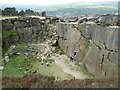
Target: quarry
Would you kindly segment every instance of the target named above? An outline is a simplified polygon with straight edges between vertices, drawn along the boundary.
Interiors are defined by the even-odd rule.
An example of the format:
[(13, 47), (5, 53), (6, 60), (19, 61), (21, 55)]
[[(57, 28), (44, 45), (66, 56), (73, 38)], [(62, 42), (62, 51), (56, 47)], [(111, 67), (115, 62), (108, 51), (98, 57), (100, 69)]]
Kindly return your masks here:
[[(0, 68), (2, 72), (3, 82), (3, 87), (29, 87), (33, 88), (38, 87), (36, 88), (48, 87), (46, 88), (53, 87), (63, 87), (67, 88), (72, 87), (72, 88), (77, 87), (118, 87), (117, 81), (119, 77), (118, 76), (119, 63), (118, 62), (118, 34), (119, 26), (115, 22), (117, 19), (114, 18), (114, 21), (108, 22), (112, 18), (107, 16), (107, 22), (103, 21), (105, 19), (101, 19), (104, 15), (103, 16), (95, 18), (94, 17), (89, 19), (87, 18), (74, 18), (67, 20), (62, 19), (58, 17), (51, 17), (31, 16), (23, 17), (7, 18), (1, 19), (2, 25), (2, 64)], [(9, 84), (10, 80), (13, 80), (12, 84)], [(23, 84), (19, 82), (24, 81)]]

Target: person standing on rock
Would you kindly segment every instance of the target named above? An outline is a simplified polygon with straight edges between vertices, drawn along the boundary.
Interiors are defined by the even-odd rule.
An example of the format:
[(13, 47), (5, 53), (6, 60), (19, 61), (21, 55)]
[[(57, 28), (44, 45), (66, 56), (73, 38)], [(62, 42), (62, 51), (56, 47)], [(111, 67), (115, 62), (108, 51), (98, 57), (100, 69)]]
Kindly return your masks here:
[(72, 57), (71, 55), (70, 59), (73, 63), (74, 60), (73, 55)]

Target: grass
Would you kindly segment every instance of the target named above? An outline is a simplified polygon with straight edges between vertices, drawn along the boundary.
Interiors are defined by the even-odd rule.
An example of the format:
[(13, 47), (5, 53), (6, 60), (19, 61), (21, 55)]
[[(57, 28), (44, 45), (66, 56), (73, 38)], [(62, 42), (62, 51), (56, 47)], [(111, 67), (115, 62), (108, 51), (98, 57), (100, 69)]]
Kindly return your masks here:
[(4, 54), (5, 54), (10, 46), (9, 44), (6, 44), (5, 40), (6, 42), (9, 37), (10, 33), (11, 32), (4, 30), (2, 30), (2, 39), (4, 43), (2, 44), (4, 44), (2, 48), (3, 55)]
[(12, 77), (10, 76), (17, 77), (22, 77), (28, 73), (30, 72), (28, 71), (32, 65), (32, 63), (36, 62), (36, 58), (33, 57), (28, 59), (24, 59), (25, 57), (25, 55), (21, 54), (23, 55), (17, 56), (13, 56), (7, 64), (6, 64), (4, 69), (2, 73), (3, 77)]
[[(26, 69), (26, 67), (21, 67), (25, 65), (25, 63), (23, 59), (23, 58), (18, 57), (14, 56), (16, 57), (11, 58), (9, 62), (5, 65), (5, 68), (2, 73), (3, 75), (3, 77), (11, 77), (9, 76), (19, 77), (23, 76), (27, 73), (25, 73)], [(21, 68), (21, 69), (20, 70), (20, 68)]]
[[(27, 74), (29, 71), (34, 72), (36, 69), (38, 74), (39, 73), (43, 75), (51, 77), (55, 77), (56, 80), (69, 80), (74, 78), (72, 76), (68, 74), (63, 72), (60, 67), (53, 62), (49, 65), (51, 66), (45, 66), (47, 65), (41, 66), (41, 62), (39, 61), (34, 57), (30, 58), (31, 59), (24, 60), (24, 57), (26, 56), (22, 55), (20, 56), (15, 56), (11, 58), (9, 62), (5, 65), (5, 68), (2, 73), (3, 77), (22, 77)], [(28, 69), (29, 68), (28, 72), (26, 69)], [(26, 71), (27, 73), (25, 73)], [(31, 67), (33, 68), (30, 68)]]
[(5, 39), (9, 38), (10, 34), (10, 31), (2, 30), (2, 38)]
[(60, 52), (60, 56), (61, 55), (66, 53), (59, 47), (57, 47), (57, 48), (54, 52), (54, 53), (59, 52)]
[(86, 66), (78, 61), (75, 61), (76, 68), (80, 71), (82, 71), (84, 75), (85, 75), (91, 78), (92, 77), (94, 76), (87, 70)]
[(2, 30), (2, 39), (4, 43), (3, 44), (3, 48), (2, 46), (3, 50), (2, 48), (3, 55), (7, 52), (10, 46), (10, 42), (9, 44), (8, 42), (10, 35), (17, 35), (17, 32), (15, 31), (10, 31)]
[(29, 62), (27, 62), (28, 60), (24, 60), (25, 55), (23, 55), (25, 54), (21, 51), (25, 49), (25, 44), (22, 43), (18, 45), (16, 49), (19, 51), (20, 51), (21, 54), (18, 56), (13, 56), (11, 57), (9, 62), (5, 64), (5, 67), (3, 71), (2, 72), (3, 77), (8, 77), (12, 76), (17, 77), (21, 77), (25, 75), (27, 73), (25, 73), (27, 68), (31, 66), (26, 66), (30, 63), (34, 61), (31, 59), (33, 58), (29, 59)]
[(72, 67), (70, 64), (71, 61), (67, 60), (66, 59), (66, 63), (70, 65), (71, 67), (71, 69), (73, 69), (77, 70), (81, 72), (86, 76), (90, 78), (95, 77), (87, 70), (86, 66), (78, 61), (74, 61), (74, 63)]
[(8, 50), (10, 46), (11, 45), (7, 44), (3, 46), (2, 49), (3, 57), (4, 55)]
[[(5, 68), (2, 73), (3, 77), (9, 77), (13, 76), (14, 77), (22, 77), (27, 74), (29, 73), (27, 72), (34, 72), (36, 69), (37, 73), (43, 74), (42, 75), (51, 77), (55, 77), (56, 80), (68, 80), (73, 79), (73, 76), (68, 74), (64, 72), (63, 71), (53, 60), (51, 62), (49, 59), (45, 60), (46, 62), (50, 61), (49, 64), (50, 62), (50, 66), (45, 66), (47, 65), (41, 66), (41, 62), (40, 61), (42, 60), (38, 60), (36, 57), (36, 56), (31, 57), (28, 59), (24, 60), (25, 57), (24, 52), (26, 48), (26, 43), (24, 43), (21, 41), (22, 42), (18, 42), (18, 44), (16, 48), (14, 49), (17, 50), (21, 53), (20, 54), (19, 56), (13, 56), (11, 57), (9, 62), (5, 65)], [(28, 73), (25, 73), (26, 72)]]
[(34, 68), (33, 69), (38, 71), (36, 72), (46, 76), (50, 76), (51, 78), (51, 76), (55, 77), (56, 80), (69, 80), (74, 78), (70, 75), (66, 73), (64, 73), (58, 65), (55, 64), (57, 63), (53, 63), (49, 66), (45, 66), (47, 65), (42, 66), (40, 62), (35, 62), (34, 64)]
[[(73, 79), (73, 76), (70, 75), (66, 73), (64, 73), (58, 65), (55, 64), (53, 60), (49, 62), (50, 64), (50, 66), (45, 66), (47, 65), (41, 66), (41, 62), (40, 61), (42, 60), (38, 60), (34, 55), (34, 57), (30, 57), (29, 59), (24, 60), (25, 56), (23, 52), (24, 52), (26, 46), (25, 43), (19, 43), (16, 48), (21, 53), (20, 56), (15, 56), (11, 57), (9, 62), (5, 65), (5, 68), (2, 73), (3, 77), (12, 77), (10, 76), (17, 77), (22, 77), (27, 74), (29, 72), (34, 72), (36, 69), (37, 73), (43, 74), (42, 75), (51, 77), (55, 77), (56, 80), (68, 80)], [(50, 60), (48, 59), (49, 60), (44, 60), (47, 62)], [(25, 73), (26, 71), (27, 73)]]

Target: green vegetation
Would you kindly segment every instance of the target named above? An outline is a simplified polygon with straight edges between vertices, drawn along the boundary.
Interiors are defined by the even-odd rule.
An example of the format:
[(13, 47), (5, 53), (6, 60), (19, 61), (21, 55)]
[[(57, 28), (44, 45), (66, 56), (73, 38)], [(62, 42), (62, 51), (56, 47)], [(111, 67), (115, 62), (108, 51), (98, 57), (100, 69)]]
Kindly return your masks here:
[(2, 36), (3, 40), (9, 38), (10, 34), (10, 31), (2, 30)]
[(110, 3), (112, 2), (108, 2), (104, 3), (106, 2), (103, 2), (99, 3), (81, 3), (67, 4), (60, 6), (62, 5), (52, 6), (48, 6), (47, 5), (46, 10), (50, 10), (48, 11), (47, 12), (48, 15), (57, 16), (77, 16), (91, 14), (96, 14), (94, 13), (102, 14), (109, 13), (118, 12), (118, 3), (116, 2), (112, 3), (114, 2)]
[(9, 31), (3, 30), (2, 33), (2, 37), (3, 43), (2, 50), (3, 54), (5, 54), (9, 48), (10, 46), (8, 42), (7, 44), (7, 39), (8, 39), (10, 35)]
[[(26, 57), (23, 52), (24, 52), (23, 49), (24, 51), (26, 47), (25, 43), (22, 43), (20, 41), (15, 49), (16, 51), (17, 49), (20, 53), (21, 54), (17, 56), (13, 56), (11, 57), (9, 62), (5, 65), (5, 69), (3, 71), (3, 77), (11, 77), (9, 76), (18, 77), (22, 77), (30, 72), (37, 72), (37, 74), (41, 74), (45, 76), (54, 77), (55, 77), (56, 80), (68, 80), (73, 79), (73, 76), (72, 76), (68, 74), (63, 72), (59, 66), (54, 63), (54, 60), (48, 59), (44, 60), (43, 65), (41, 65), (42, 61), (41, 59), (37, 59), (36, 56), (28, 55), (30, 56), (26, 58)], [(47, 67), (46, 63), (50, 63), (49, 64)]]
[(65, 73), (61, 70), (59, 66), (54, 63), (50, 63), (50, 65), (48, 66), (46, 66), (45, 62), (44, 65), (41, 65), (41, 64), (40, 60), (38, 60), (34, 57), (32, 57), (28, 59), (23, 59), (26, 57), (23, 55), (19, 55), (21, 56), (15, 56), (11, 58), (9, 62), (5, 65), (5, 69), (3, 71), (3, 77), (12, 77), (10, 76), (17, 77), (22, 77), (28, 73), (31, 72), (37, 71), (38, 74), (40, 74), (51, 77), (55, 77), (56, 80), (69, 80), (74, 78), (70, 75)]
[(26, 74), (25, 71), (26, 73), (26, 68), (23, 66), (25, 65), (24, 61), (22, 57), (16, 57), (18, 56), (11, 58), (9, 62), (5, 65), (5, 69), (3, 71), (3, 77), (9, 77), (13, 76), (16, 77), (22, 76)]
[(17, 31), (13, 30), (8, 30), (10, 31), (4, 30), (2, 30), (2, 39), (4, 40), (8, 39), (11, 35), (16, 36), (17, 35)]
[[(2, 73), (3, 75), (3, 77), (8, 77), (12, 76), (17, 77), (21, 77), (25, 75), (26, 73), (27, 75), (26, 70), (26, 69), (30, 67), (30, 65), (28, 65), (34, 61), (33, 59), (25, 60), (25, 56), (24, 53), (19, 53), (21, 54), (17, 56), (13, 56), (11, 57), (9, 62), (5, 64), (5, 67)], [(24, 43), (20, 43), (19, 46), (16, 47), (16, 49), (20, 51), (21, 52), (23, 52), (21, 51), (25, 49), (25, 44)], [(8, 46), (7, 48), (9, 49)]]
[(15, 7), (11, 7), (13, 8), (6, 8), (2, 11), (2, 15), (9, 16), (17, 16), (18, 12)]
[(60, 52), (61, 55), (66, 53), (60, 48), (58, 46), (55, 51), (54, 52), (54, 53), (59, 52)]
[(76, 68), (80, 71), (84, 72), (82, 73), (91, 78), (92, 77), (94, 76), (89, 72), (84, 64), (79, 62), (80, 61), (75, 61)]
[(50, 64), (50, 66), (42, 65), (41, 64), (41, 63), (37, 61), (38, 62), (35, 62), (33, 63), (34, 67), (33, 65), (33, 70), (37, 70), (37, 73), (39, 73), (46, 76), (55, 77), (56, 80), (69, 80), (74, 78), (72, 76), (68, 74), (63, 72), (59, 66), (54, 63)]
[(10, 46), (9, 44), (4, 44), (3, 48), (2, 46), (2, 51), (3, 55), (7, 52)]
[[(2, 39), (3, 43), (2, 48), (3, 55), (6, 53), (11, 45), (10, 46), (9, 40), (10, 36), (17, 36), (18, 34), (19, 33), (15, 30), (2, 30)], [(19, 40), (19, 42), (16, 42), (20, 45), (19, 46), (23, 44), (24, 45), (25, 44), (24, 40)], [(22, 33), (21, 31), (20, 35)]]
[(2, 15), (5, 16), (18, 16), (31, 15), (40, 15), (39, 12), (36, 12), (32, 10), (28, 9), (24, 11), (25, 10), (17, 11), (15, 7), (7, 7), (3, 10), (2, 11)]
[(120, 26), (120, 21), (119, 23), (120, 20), (119, 20), (115, 22), (114, 21), (113, 25), (118, 26)]
[(117, 66), (120, 68), (120, 65)]
[(7, 52), (10, 46), (10, 43), (8, 43), (9, 38), (12, 34), (13, 36), (17, 35), (17, 32), (13, 30), (5, 31), (7, 30), (2, 30), (2, 38), (3, 42), (2, 49), (3, 55)]
[(44, 18), (46, 16), (46, 12), (42, 12), (41, 14)]

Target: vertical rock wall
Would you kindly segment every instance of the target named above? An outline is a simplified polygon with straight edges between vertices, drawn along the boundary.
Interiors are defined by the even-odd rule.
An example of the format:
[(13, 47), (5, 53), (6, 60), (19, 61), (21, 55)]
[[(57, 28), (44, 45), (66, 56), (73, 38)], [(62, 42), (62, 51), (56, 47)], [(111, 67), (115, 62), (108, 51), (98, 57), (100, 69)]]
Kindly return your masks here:
[[(53, 23), (51, 24), (44, 21), (42, 21), (37, 18), (19, 18), (17, 19), (7, 19), (2, 21), (2, 30), (6, 31), (11, 33), (7, 39), (3, 40), (3, 42), (4, 46), (6, 42), (7, 45), (9, 41), (12, 43), (18, 42), (18, 41), (22, 40), (26, 42), (27, 43), (29, 42), (34, 43), (38, 43), (50, 38), (52, 38), (52, 40), (56, 40), (58, 35), (58, 43), (61, 49), (70, 57), (74, 57), (74, 60), (76, 60), (83, 63), (85, 65), (89, 72), (91, 72), (94, 76), (98, 78), (105, 77), (111, 78), (114, 77), (118, 77), (118, 28), (114, 27), (107, 27), (99, 26), (95, 24), (88, 24), (90, 23), (82, 24), (74, 24), (58, 23), (57, 27), (56, 24)], [(57, 33), (56, 31), (57, 29)]]
[(88, 71), (92, 73), (96, 78), (106, 77), (110, 78), (114, 77), (118, 77), (118, 27), (105, 27), (99, 26), (95, 24), (82, 24), (78, 25), (72, 24), (59, 23), (58, 26), (58, 31), (57, 29), (58, 35), (58, 40), (60, 48), (63, 49), (66, 54), (70, 57), (74, 57), (74, 60), (77, 60), (83, 63), (87, 67)]

